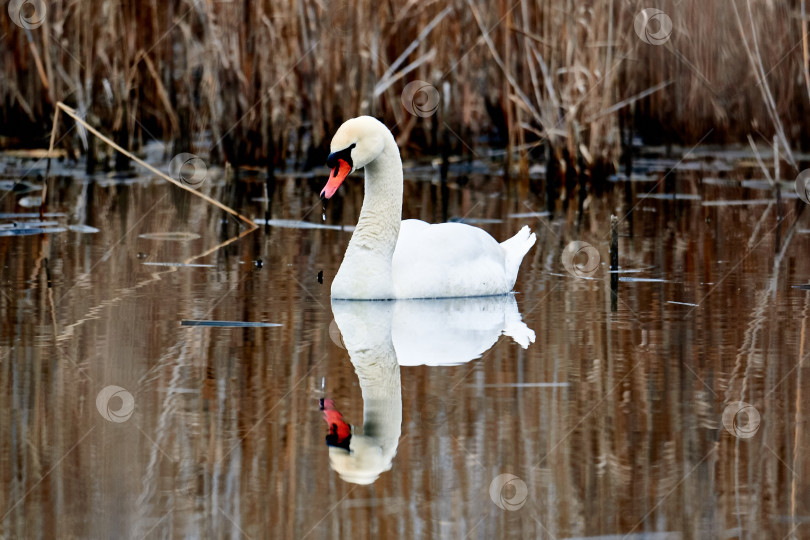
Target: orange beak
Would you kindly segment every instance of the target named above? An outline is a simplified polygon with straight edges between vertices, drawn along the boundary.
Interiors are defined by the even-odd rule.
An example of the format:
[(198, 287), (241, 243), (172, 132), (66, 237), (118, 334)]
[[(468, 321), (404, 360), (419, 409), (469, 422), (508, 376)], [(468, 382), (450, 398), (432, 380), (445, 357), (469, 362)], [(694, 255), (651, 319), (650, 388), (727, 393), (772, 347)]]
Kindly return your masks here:
[(338, 159), (338, 165), (332, 169), (328, 182), (320, 194), (321, 198), (330, 199), (335, 193), (339, 187), (352, 170), (351, 165), (346, 161), (342, 159)]

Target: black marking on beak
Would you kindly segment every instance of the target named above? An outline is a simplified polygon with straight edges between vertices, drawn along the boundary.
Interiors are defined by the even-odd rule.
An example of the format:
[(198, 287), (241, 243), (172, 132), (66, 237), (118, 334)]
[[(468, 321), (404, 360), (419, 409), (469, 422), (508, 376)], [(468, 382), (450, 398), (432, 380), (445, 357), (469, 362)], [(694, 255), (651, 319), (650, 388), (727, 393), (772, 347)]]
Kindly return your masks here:
[[(326, 445), (332, 447), (341, 448), (347, 451), (347, 452), (351, 452), (350, 446), (351, 434), (342, 441), (340, 441), (336, 433), (331, 433), (326, 436)], [(336, 426), (335, 429), (336, 432)]]
[(334, 152), (329, 155), (326, 163), (329, 168), (333, 170), (335, 175), (337, 174), (339, 162), (338, 160), (341, 159), (345, 161), (353, 168), (353, 162), (351, 156), (351, 150), (356, 147), (355, 142), (348, 147), (338, 151)]

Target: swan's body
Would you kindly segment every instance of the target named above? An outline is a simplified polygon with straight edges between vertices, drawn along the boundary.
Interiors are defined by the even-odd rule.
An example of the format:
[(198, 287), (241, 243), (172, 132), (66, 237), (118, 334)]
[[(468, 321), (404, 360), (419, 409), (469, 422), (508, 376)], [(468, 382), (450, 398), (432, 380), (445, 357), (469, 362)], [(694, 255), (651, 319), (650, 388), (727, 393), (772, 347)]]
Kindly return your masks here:
[(500, 244), (483, 229), (460, 223), (429, 224), (419, 220), (403, 220), (392, 262), (392, 272), (395, 298), (429, 298), (483, 296), (509, 293), (513, 288), (521, 261), (526, 252), (535, 243), (535, 237), (526, 226), (512, 239)]
[(332, 152), (328, 162), (333, 171), (321, 195), (330, 198), (348, 174), (358, 168), (365, 168), (365, 196), (359, 219), (339, 270), (332, 284), (332, 297), (342, 299), (402, 299), (481, 296), (504, 294), (511, 291), (516, 280), (520, 263), (537, 238), (526, 226), (512, 238), (501, 244), (480, 228), (458, 223), (430, 224), (417, 220), (402, 221), (403, 171), (398, 147), (392, 134), (382, 123), (371, 117), (363, 116), (346, 121), (338, 130), (331, 143)]

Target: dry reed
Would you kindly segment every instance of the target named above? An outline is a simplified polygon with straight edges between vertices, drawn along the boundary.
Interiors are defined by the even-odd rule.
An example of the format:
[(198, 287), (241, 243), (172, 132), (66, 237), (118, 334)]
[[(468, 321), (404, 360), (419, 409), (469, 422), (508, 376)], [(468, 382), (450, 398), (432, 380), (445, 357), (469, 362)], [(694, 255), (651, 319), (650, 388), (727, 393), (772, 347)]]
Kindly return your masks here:
[[(745, 141), (748, 134), (777, 135), (788, 163), (794, 163), (790, 146), (808, 146), (808, 103), (807, 46), (801, 35), (806, 22), (792, 2), (756, 0), (709, 3), (694, 0), (660, 5), (673, 22), (672, 34), (661, 46), (646, 44), (634, 31), (634, 18), (648, 4), (636, 1), (545, 0), (538, 2), (478, 1), (382, 3), (360, 0), (338, 4), (313, 0), (196, 2), (190, 0), (101, 2), (55, 0), (47, 3), (47, 19), (41, 27), (27, 31), (0, 17), (0, 41), (7, 52), (0, 61), (0, 112), (8, 144), (44, 146), (56, 101), (65, 101), (93, 124), (116, 134), (116, 143), (134, 150), (151, 137), (172, 140), (174, 152), (208, 149), (213, 160), (284, 167), (287, 161), (306, 168), (320, 162), (332, 131), (346, 118), (360, 114), (377, 115), (393, 127), (406, 152), (436, 151), (445, 127), (457, 136), (448, 138), (457, 153), (479, 144), (524, 148), (542, 139), (588, 159), (616, 159), (625, 127), (651, 143), (695, 143), (712, 128), (712, 142)], [(409, 115), (399, 99), (404, 85), (417, 78), (435, 86), (443, 97), (438, 112), (427, 119)], [(62, 141), (73, 149), (82, 144), (78, 134)], [(524, 170), (529, 155), (523, 150), (520, 167)]]

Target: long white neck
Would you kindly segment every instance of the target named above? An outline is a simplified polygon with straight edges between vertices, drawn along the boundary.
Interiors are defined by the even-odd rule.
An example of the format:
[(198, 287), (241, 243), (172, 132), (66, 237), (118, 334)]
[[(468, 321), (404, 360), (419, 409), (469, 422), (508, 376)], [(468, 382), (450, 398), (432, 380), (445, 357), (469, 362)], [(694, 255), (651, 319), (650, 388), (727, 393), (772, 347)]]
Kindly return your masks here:
[(365, 188), (364, 199), (358, 223), (345, 254), (344, 259), (332, 285), (332, 298), (375, 299), (394, 298), (392, 271), (392, 260), (399, 233), (402, 211), (403, 185), (402, 163), (396, 141), (390, 133), (386, 133), (384, 150), (378, 157), (365, 166)]

